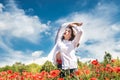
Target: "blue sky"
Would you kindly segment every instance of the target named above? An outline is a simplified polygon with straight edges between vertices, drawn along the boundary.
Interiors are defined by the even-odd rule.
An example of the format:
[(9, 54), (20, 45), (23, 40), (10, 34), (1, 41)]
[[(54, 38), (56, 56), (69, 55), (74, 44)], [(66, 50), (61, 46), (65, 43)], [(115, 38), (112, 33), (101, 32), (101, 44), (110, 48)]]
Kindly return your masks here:
[(112, 54), (113, 58), (120, 57), (120, 9), (119, 0), (58, 0), (6, 0), (0, 0), (0, 66), (11, 65), (16, 62), (21, 62), (25, 64), (29, 64), (33, 62), (40, 64), (42, 64), (47, 60), (47, 56), (53, 47), (56, 34), (57, 31), (59, 27), (62, 23), (72, 21), (83, 22), (83, 26), (84, 34), (82, 39), (81, 44), (77, 50), (76, 54), (80, 60), (84, 62), (93, 59), (97, 59), (101, 61), (103, 60), (104, 52), (106, 51)]

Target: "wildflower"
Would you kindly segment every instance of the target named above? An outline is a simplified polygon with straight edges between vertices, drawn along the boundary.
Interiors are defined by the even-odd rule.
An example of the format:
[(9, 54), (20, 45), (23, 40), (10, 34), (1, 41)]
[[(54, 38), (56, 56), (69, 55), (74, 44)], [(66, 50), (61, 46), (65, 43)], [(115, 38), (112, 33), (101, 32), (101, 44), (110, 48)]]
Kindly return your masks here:
[(113, 59), (110, 61), (114, 63), (116, 60), (117, 59)]
[(0, 71), (0, 75), (3, 76), (7, 74), (7, 72), (6, 71), (2, 71), (1, 73)]
[(107, 64), (106, 67), (110, 68), (112, 66), (109, 64)]
[(105, 77), (104, 80), (111, 80), (109, 78)]
[(90, 70), (88, 69), (83, 72), (86, 74), (90, 74)]
[(91, 63), (94, 65), (98, 65), (100, 63), (96, 60), (93, 60)]
[(81, 70), (79, 68), (76, 72), (75, 70), (75, 75), (77, 76), (81, 75)]
[(50, 71), (50, 76), (48, 77), (54, 78), (58, 76), (60, 72), (59, 70), (54, 70)]
[(40, 74), (41, 76), (46, 77), (48, 74), (48, 72), (44, 71), (43, 70)]
[(8, 70), (7, 72), (8, 74), (12, 74), (12, 70)]
[(120, 67), (115, 67), (115, 69), (116, 73), (120, 73)]
[(100, 75), (101, 74), (96, 74), (96, 77), (99, 77)]
[(97, 80), (97, 78), (93, 77), (91, 78), (89, 79), (91, 80)]
[(0, 80), (4, 80), (1, 76), (0, 79)]
[(12, 75), (8, 77), (10, 80), (14, 79), (15, 77), (15, 75)]
[(22, 75), (20, 80), (25, 80), (25, 77), (23, 76)]

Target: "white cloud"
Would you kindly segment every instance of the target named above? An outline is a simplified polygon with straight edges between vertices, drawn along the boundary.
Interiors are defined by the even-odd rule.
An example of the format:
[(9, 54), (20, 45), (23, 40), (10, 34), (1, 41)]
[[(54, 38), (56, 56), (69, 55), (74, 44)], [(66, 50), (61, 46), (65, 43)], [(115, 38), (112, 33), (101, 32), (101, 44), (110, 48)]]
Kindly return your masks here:
[[(16, 51), (14, 50), (10, 52), (3, 56), (3, 59), (0, 59), (0, 60), (4, 60), (5, 61), (1, 61), (0, 67), (4, 67), (6, 65), (12, 65), (17, 62), (21, 62), (27, 65), (28, 65), (34, 62), (35, 63), (39, 64), (40, 65), (44, 64), (47, 59), (47, 57), (42, 57), (41, 55), (45, 52), (41, 51), (33, 51), (35, 52), (30, 51), (24, 52), (20, 51)], [(32, 53), (32, 55), (27, 55), (30, 53)]]
[(36, 63), (40, 65), (42, 65), (48, 60), (47, 57), (42, 57), (37, 59), (36, 60), (35, 58), (34, 63)]
[[(47, 32), (49, 29), (48, 24), (49, 26), (50, 21), (46, 24), (41, 23), (41, 22), (38, 16), (34, 15), (35, 16), (26, 15), (24, 10), (22, 9), (17, 8), (17, 6), (14, 2), (14, 0), (9, 0), (8, 5), (7, 3), (4, 7), (4, 5), (0, 3), (0, 49), (1, 49), (6, 52), (2, 53), (0, 53), (0, 55), (1, 55), (5, 54), (4, 55), (3, 57), (5, 61), (1, 61), (0, 67), (1, 66), (7, 65), (5, 64), (11, 65), (16, 62), (20, 62), (19, 61), (24, 63), (25, 61), (23, 60), (27, 59), (26, 61), (30, 60), (31, 61), (33, 60), (29, 58), (33, 56), (29, 56), (32, 54), (28, 55), (25, 54), (29, 54), (25, 51), (15, 50), (12, 48), (14, 44), (11, 44), (11, 39), (16, 38), (25, 40), (35, 44), (40, 43), (40, 42), (42, 35), (40, 34), (44, 33), (48, 34), (48, 32)], [(35, 57), (38, 55), (39, 56), (43, 53), (39, 51), (37, 51), (32, 55)]]
[(2, 11), (2, 8), (0, 8), (1, 9), (0, 18), (0, 33), (1, 33), (0, 35), (13, 37), (22, 38), (34, 43), (37, 43), (41, 37), (40, 34), (41, 33), (46, 31), (47, 29), (48, 31), (48, 27), (47, 24), (43, 24), (41, 23), (39, 18), (37, 17), (39, 16), (29, 16), (25, 14), (24, 10), (20, 9), (17, 8), (13, 1), (9, 0), (12, 2), (9, 3), (10, 5), (6, 7), (5, 8), (5, 9), (9, 7), (10, 11)]
[(4, 8), (3, 4), (0, 3), (0, 11), (1, 13), (3, 8)]
[(113, 30), (116, 32), (120, 32), (120, 24), (114, 24), (110, 27), (112, 27), (112, 31)]
[(32, 53), (32, 57), (36, 57), (34, 58), (40, 57), (40, 55), (44, 53), (43, 51), (36, 51)]
[(3, 54), (5, 54), (0, 56), (1, 60), (0, 58), (1, 62), (0, 67), (3, 66), (8, 65), (12, 65), (16, 62), (22, 62), (24, 59), (28, 59), (29, 57), (22, 54), (26, 54), (24, 52), (10, 49), (12, 51), (1, 53)]

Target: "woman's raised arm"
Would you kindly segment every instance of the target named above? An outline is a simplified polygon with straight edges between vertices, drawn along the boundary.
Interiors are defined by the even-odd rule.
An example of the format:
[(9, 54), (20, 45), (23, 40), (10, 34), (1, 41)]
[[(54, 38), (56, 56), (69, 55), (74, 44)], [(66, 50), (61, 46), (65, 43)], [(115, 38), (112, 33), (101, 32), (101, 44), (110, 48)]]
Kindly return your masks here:
[(77, 47), (79, 43), (79, 42), (81, 39), (83, 32), (82, 28), (80, 28), (83, 23), (79, 23), (75, 22), (76, 23), (72, 23), (68, 25), (68, 26), (72, 27), (75, 31), (75, 37), (73, 41), (74, 47)]

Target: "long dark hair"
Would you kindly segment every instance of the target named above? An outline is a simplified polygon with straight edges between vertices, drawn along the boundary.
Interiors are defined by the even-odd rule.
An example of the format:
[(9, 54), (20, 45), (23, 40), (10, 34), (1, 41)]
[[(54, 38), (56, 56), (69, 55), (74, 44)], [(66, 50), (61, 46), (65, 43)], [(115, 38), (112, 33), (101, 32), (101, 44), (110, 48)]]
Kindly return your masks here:
[[(71, 38), (68, 40), (71, 41), (75, 38), (75, 35), (72, 27), (70, 26), (65, 27), (71, 29)], [(65, 39), (63, 35), (62, 38), (63, 41)]]

